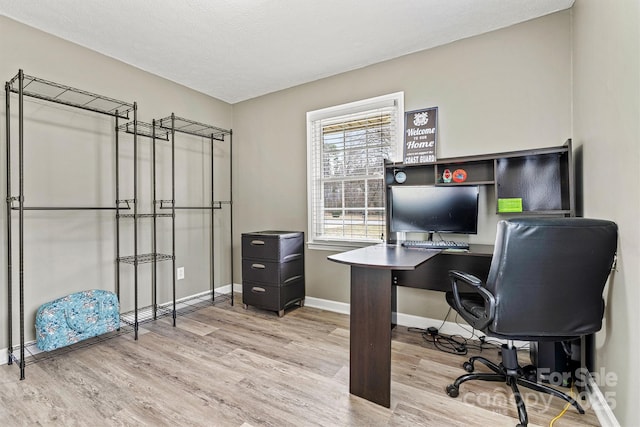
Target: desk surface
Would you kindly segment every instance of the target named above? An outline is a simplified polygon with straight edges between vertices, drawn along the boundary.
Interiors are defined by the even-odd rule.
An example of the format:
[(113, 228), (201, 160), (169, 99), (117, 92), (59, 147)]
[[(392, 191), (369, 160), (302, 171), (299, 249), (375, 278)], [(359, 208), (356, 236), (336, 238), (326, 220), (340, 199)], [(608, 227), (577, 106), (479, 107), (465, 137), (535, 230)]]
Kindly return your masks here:
[(427, 249), (405, 248), (400, 245), (386, 244), (379, 244), (328, 256), (329, 260), (340, 263), (371, 268), (375, 268), (401, 270), (412, 270), (426, 261), (442, 252), (440, 249)]
[(406, 248), (400, 245), (383, 243), (340, 253), (328, 256), (329, 260), (340, 263), (364, 267), (399, 270), (414, 270), (426, 261), (440, 254), (480, 257), (491, 257), (493, 252), (493, 245), (484, 245), (472, 244), (469, 251), (414, 248)]

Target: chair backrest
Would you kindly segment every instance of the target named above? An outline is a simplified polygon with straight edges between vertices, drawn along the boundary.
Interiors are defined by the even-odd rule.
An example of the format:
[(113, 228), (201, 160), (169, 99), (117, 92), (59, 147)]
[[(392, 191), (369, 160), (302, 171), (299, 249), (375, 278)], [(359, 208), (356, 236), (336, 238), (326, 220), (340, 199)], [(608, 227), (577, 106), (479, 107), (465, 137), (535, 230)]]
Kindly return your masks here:
[(493, 321), (488, 328), (491, 333), (500, 337), (527, 340), (558, 340), (594, 333), (601, 328), (604, 311), (603, 291), (614, 262), (617, 246), (617, 225), (610, 221), (584, 218), (553, 218), (528, 217), (499, 221), (493, 258), (485, 287), (496, 296), (496, 313)]

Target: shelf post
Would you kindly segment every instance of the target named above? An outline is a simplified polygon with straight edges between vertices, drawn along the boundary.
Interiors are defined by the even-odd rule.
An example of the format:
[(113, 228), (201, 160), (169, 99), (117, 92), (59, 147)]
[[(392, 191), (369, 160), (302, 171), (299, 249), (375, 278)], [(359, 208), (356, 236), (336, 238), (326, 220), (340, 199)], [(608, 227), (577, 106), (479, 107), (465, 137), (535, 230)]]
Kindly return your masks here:
[(7, 268), (6, 272), (7, 276), (7, 312), (8, 317), (7, 321), (8, 331), (8, 360), (7, 362), (10, 366), (13, 362), (12, 357), (13, 345), (12, 341), (13, 329), (12, 281), (12, 262), (11, 223), (11, 197), (12, 193), (11, 186), (11, 170), (10, 129), (10, 86), (7, 81), (5, 85), (6, 105), (5, 113), (6, 125), (6, 196), (7, 209), (6, 213), (7, 223), (6, 246)]
[(152, 210), (153, 215), (152, 220), (153, 225), (152, 236), (152, 251), (153, 255), (152, 276), (152, 307), (153, 319), (157, 320), (157, 212), (156, 189), (156, 120), (152, 119), (152, 158), (151, 162), (152, 172), (152, 199), (153, 203)]
[(24, 145), (24, 104), (24, 76), (23, 71), (21, 68), (18, 73), (19, 87), (19, 182), (19, 293), (20, 315), (20, 379), (25, 380), (25, 347), (24, 328), (25, 324), (24, 317), (24, 225)]
[(137, 104), (135, 101), (133, 105), (134, 121), (133, 145), (134, 151), (133, 155), (134, 183), (133, 205), (134, 211), (133, 225), (134, 231), (134, 292), (134, 339), (138, 340), (138, 331), (139, 327), (138, 320), (138, 235), (137, 231), (138, 215), (137, 173), (137, 112)]
[(215, 299), (215, 286), (214, 282), (215, 270), (215, 247), (214, 216), (215, 212), (214, 205), (215, 198), (214, 185), (214, 138), (212, 133), (210, 140), (211, 144), (211, 213), (211, 264), (210, 271), (211, 290), (212, 292), (211, 297), (212, 303)]
[(175, 194), (175, 114), (171, 113), (171, 132), (172, 136), (171, 143), (171, 163), (172, 185), (172, 258), (172, 280), (173, 302), (173, 326), (176, 327), (176, 318), (177, 314), (176, 309), (176, 271), (175, 240), (176, 236), (175, 231), (175, 207), (176, 203)]
[(231, 305), (234, 306), (234, 277), (233, 270), (234, 266), (233, 237), (233, 162), (233, 132), (231, 129), (229, 132), (229, 148), (230, 152), (229, 157), (229, 201), (230, 211), (229, 215), (230, 221), (230, 260), (231, 300)]
[(118, 115), (119, 113), (116, 109), (115, 120), (115, 197), (116, 219), (116, 237), (115, 241), (116, 251), (116, 257), (115, 288), (117, 297), (119, 302), (121, 301), (120, 294), (120, 220), (120, 207), (119, 184), (119, 143), (118, 120)]

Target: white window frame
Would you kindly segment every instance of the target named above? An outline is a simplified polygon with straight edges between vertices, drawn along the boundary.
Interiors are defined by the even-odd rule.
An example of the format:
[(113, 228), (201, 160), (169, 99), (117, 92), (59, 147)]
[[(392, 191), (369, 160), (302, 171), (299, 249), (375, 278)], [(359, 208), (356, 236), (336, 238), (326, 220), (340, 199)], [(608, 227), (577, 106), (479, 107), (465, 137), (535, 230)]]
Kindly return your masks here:
[[(316, 196), (314, 191), (316, 178), (314, 175), (315, 171), (322, 171), (321, 165), (313, 164), (314, 160), (313, 152), (314, 144), (313, 124), (318, 121), (377, 109), (394, 105), (396, 109), (395, 126), (395, 150), (394, 158), (387, 160), (399, 162), (403, 154), (404, 124), (404, 91), (389, 94), (313, 111), (307, 112), (307, 170), (308, 232), (308, 248), (313, 249), (340, 251), (382, 242), (381, 238), (360, 240), (333, 238), (326, 238), (316, 235), (313, 200)], [(322, 162), (322, 156), (318, 156), (317, 162)]]

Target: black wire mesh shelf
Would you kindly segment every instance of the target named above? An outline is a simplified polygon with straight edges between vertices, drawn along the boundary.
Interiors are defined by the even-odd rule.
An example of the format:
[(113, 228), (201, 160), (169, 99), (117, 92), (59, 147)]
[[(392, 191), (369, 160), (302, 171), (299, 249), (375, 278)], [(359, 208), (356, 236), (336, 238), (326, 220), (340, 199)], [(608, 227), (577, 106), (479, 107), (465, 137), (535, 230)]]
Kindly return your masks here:
[(169, 131), (158, 126), (155, 127), (155, 134), (153, 125), (148, 123), (139, 121), (135, 122), (131, 121), (123, 124), (117, 127), (117, 130), (125, 132), (125, 133), (134, 134), (151, 138), (160, 139), (160, 140), (169, 141)]
[[(134, 104), (89, 92), (43, 79), (23, 74), (23, 95), (47, 101), (70, 106), (95, 112), (127, 119), (129, 118), (129, 112), (135, 109)], [(20, 72), (8, 82), (9, 90), (15, 93), (19, 93), (19, 78)]]
[[(153, 306), (144, 307), (139, 309), (137, 313), (137, 321), (139, 325), (166, 317), (170, 317), (173, 311), (171, 305), (164, 304), (157, 306), (154, 314)], [(133, 311), (120, 314), (121, 322), (131, 326), (135, 326), (136, 320), (136, 313)]]
[(230, 302), (231, 298), (231, 294), (227, 293), (221, 293), (210, 291), (206, 293), (189, 297), (176, 301), (176, 314), (179, 316), (194, 312), (205, 307), (225, 302)]
[(203, 137), (210, 138), (221, 141), (224, 141), (225, 135), (229, 135), (231, 131), (214, 126), (179, 117), (173, 116), (173, 128), (172, 125), (172, 115), (155, 121), (157, 125), (163, 129), (167, 129), (169, 131), (174, 130), (177, 132)]
[(157, 262), (172, 260), (174, 256), (170, 255), (157, 253), (149, 253), (147, 254), (142, 254), (135, 256), (126, 256), (118, 258), (119, 262), (130, 264), (140, 264), (153, 262), (154, 260)]
[[(230, 294), (225, 294), (209, 291), (202, 294), (187, 297), (176, 301), (176, 317), (182, 316), (212, 305), (224, 302), (230, 301)], [(155, 313), (152, 305), (139, 309), (137, 313), (137, 319), (138, 325), (140, 325), (167, 317), (172, 317), (173, 311), (173, 303), (169, 302), (156, 305)], [(120, 315), (121, 322), (131, 326), (135, 326), (136, 314), (133, 310)]]
[[(120, 313), (120, 326), (118, 330), (87, 339), (74, 344), (50, 351), (41, 351), (34, 342), (26, 344), (24, 348), (25, 353), (24, 360), (25, 366), (40, 362), (84, 348), (98, 344), (106, 341), (135, 331), (135, 311)], [(205, 293), (189, 297), (176, 301), (176, 317), (182, 316), (219, 303), (230, 301), (230, 294), (224, 294), (210, 291)], [(138, 310), (138, 325), (148, 323), (166, 317), (171, 317), (173, 312), (173, 303), (169, 302), (158, 306), (154, 317), (152, 305)], [(19, 354), (20, 346), (15, 346), (9, 352), (12, 362), (19, 366), (20, 362)]]
[[(25, 354), (24, 361), (25, 366), (36, 363), (62, 355), (106, 341), (125, 334), (133, 332), (134, 328), (130, 325), (121, 323), (120, 327), (118, 330), (87, 339), (74, 344), (50, 351), (43, 351), (38, 348), (35, 342), (24, 345)], [(15, 353), (19, 354), (20, 346), (15, 346), (9, 355), (14, 364), (20, 365), (20, 359)]]

